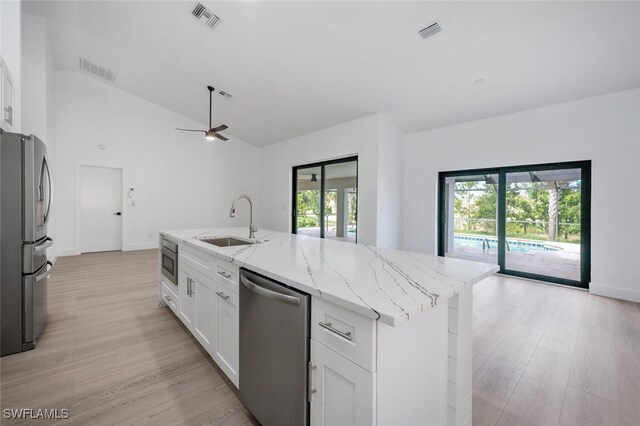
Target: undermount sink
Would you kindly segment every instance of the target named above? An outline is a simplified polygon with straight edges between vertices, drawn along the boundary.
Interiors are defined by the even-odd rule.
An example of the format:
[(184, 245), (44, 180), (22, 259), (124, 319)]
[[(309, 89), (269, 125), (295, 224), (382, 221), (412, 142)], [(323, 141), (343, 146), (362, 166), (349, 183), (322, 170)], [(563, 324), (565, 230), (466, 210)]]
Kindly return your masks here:
[(207, 237), (197, 238), (202, 242), (220, 247), (225, 247), (247, 245), (256, 244), (258, 241), (228, 236), (217, 236), (213, 237)]

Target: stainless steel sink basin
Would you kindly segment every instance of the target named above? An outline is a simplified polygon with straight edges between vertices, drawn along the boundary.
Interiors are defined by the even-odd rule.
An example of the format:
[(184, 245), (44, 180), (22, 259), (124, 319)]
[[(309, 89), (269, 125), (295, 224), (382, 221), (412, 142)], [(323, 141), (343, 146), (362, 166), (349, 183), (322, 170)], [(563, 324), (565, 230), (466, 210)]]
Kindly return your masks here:
[(217, 236), (213, 237), (206, 237), (198, 238), (200, 241), (220, 247), (225, 247), (247, 245), (256, 244), (257, 241), (228, 236)]

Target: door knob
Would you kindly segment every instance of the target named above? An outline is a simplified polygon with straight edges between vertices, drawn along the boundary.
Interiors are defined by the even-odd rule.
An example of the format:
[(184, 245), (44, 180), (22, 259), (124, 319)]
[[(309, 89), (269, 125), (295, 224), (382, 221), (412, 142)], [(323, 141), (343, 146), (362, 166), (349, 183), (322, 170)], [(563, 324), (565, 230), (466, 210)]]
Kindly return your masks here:
[(116, 215), (121, 216), (122, 212), (115, 212), (114, 215)]

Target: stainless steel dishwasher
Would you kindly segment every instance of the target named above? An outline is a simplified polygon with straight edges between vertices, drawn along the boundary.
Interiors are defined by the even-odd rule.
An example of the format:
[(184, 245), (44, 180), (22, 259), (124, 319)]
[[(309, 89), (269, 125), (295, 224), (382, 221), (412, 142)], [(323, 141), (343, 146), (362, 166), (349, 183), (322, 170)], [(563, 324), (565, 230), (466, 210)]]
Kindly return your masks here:
[(262, 425), (309, 425), (308, 380), (310, 333), (310, 303), (311, 299), (309, 295), (264, 277), (245, 269), (240, 268), (240, 294), (239, 391), (241, 400)]

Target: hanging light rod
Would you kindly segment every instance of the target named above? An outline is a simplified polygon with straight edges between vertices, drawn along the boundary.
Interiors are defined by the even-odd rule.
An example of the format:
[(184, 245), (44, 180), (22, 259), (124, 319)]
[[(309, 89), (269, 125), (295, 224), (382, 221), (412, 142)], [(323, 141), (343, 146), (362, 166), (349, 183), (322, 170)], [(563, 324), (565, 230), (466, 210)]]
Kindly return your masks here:
[(176, 130), (194, 132), (201, 132), (205, 133), (205, 139), (211, 141), (218, 139), (225, 141), (229, 140), (224, 136), (218, 133), (228, 128), (227, 124), (223, 124), (214, 128), (212, 126), (213, 96), (215, 89), (213, 86), (207, 86), (209, 93), (209, 130), (188, 129), (176, 128)]

